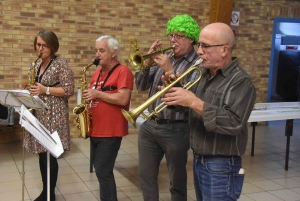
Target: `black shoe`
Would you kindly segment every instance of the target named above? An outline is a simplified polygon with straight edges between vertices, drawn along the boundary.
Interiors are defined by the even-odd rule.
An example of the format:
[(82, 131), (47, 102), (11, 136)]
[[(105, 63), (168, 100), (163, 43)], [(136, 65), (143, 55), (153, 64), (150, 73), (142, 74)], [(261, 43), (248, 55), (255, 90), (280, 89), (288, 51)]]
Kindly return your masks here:
[(43, 190), (41, 193), (34, 201), (47, 201), (47, 195)]
[[(38, 197), (33, 201), (47, 201), (47, 192), (46, 194), (43, 190), (42, 193), (38, 196), (40, 197)], [(50, 201), (55, 201), (55, 194), (50, 194)]]

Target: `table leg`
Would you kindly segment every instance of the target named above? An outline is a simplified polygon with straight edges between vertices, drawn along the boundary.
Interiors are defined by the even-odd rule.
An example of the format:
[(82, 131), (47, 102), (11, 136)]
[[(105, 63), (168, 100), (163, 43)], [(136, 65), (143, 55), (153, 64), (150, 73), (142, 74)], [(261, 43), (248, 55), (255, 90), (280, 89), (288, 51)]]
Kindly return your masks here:
[(254, 151), (255, 137), (255, 127), (257, 124), (257, 122), (251, 122), (252, 128), (252, 141), (251, 152), (251, 156), (254, 156)]
[(286, 151), (285, 164), (285, 168), (286, 172), (288, 170), (289, 156), (290, 140), (290, 136), (292, 136), (293, 130), (293, 119), (288, 119), (290, 120), (286, 120), (285, 136), (287, 137), (286, 146)]

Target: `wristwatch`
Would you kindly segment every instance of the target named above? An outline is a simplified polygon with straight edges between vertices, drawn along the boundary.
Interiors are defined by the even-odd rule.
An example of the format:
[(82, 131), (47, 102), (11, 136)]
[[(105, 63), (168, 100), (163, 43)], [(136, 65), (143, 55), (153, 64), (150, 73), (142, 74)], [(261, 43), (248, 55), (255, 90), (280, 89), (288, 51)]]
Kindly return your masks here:
[(46, 91), (46, 95), (50, 95), (50, 87), (48, 86)]

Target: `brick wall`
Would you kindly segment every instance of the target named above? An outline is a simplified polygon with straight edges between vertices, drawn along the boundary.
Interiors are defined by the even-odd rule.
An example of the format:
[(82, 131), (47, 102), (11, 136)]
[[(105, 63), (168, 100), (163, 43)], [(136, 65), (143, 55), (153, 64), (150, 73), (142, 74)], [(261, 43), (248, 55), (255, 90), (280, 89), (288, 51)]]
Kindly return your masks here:
[[(65, 0), (0, 0), (0, 89), (22, 89), (28, 79), (28, 68), (30, 63), (36, 59), (36, 55), (33, 50), (33, 40), (38, 31), (42, 29), (50, 29), (58, 35), (60, 43), (58, 54), (67, 60), (75, 75), (76, 88), (80, 86), (79, 80), (81, 76), (81, 68), (92, 62), (94, 55), (94, 40), (102, 34), (113, 34), (119, 41), (121, 45), (121, 52), (120, 59), (121, 63), (127, 63), (127, 58), (130, 52), (130, 39), (137, 38), (141, 53), (145, 53), (154, 40), (159, 39), (163, 41), (164, 47), (169, 46), (165, 31), (167, 21), (175, 15), (186, 13), (194, 17), (201, 27), (209, 23), (209, 0), (159, 0), (155, 1), (143, 0)], [(235, 0), (233, 10), (241, 11), (240, 27), (233, 27), (237, 36), (237, 48), (233, 54), (239, 57), (241, 64), (252, 76), (258, 92), (257, 102), (266, 102), (269, 66), (273, 24), (274, 17), (300, 17), (300, 2), (296, 0), (254, 0), (250, 1), (240, 0)], [(75, 116), (71, 113), (76, 104), (76, 94), (70, 100), (70, 116), (71, 132), (73, 137), (78, 137), (79, 133), (75, 127)], [(132, 106), (135, 107), (147, 99), (147, 92), (139, 92), (134, 90), (132, 96)], [(8, 132), (12, 135), (20, 136), (21, 130), (18, 125), (18, 115), (16, 115), (16, 124), (14, 129), (8, 131), (4, 126), (0, 126), (0, 136)], [(89, 78), (95, 68), (91, 67), (88, 73)], [(135, 132), (132, 128), (129, 132)]]

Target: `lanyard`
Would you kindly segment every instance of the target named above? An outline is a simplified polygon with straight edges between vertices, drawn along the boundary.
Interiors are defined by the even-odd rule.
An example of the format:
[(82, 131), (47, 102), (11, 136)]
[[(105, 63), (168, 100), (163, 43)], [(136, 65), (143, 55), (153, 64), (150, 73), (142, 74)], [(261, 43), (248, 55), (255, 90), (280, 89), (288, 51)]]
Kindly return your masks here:
[(39, 75), (42, 64), (41, 62), (41, 66), (40, 64), (37, 74), (35, 78), (36, 83), (37, 82), (41, 82), (42, 78), (44, 74), (47, 70), (51, 64), (52, 62), (56, 57), (55, 54), (51, 59), (44, 71), (39, 77)]
[[(108, 73), (108, 74), (105, 79), (102, 85), (101, 86), (101, 91), (103, 91), (104, 87), (105, 84), (108, 79), (112, 73), (120, 64), (121, 63), (117, 63)], [(97, 89), (98, 84), (100, 77), (102, 69), (101, 70), (99, 73), (96, 83), (95, 89)]]

